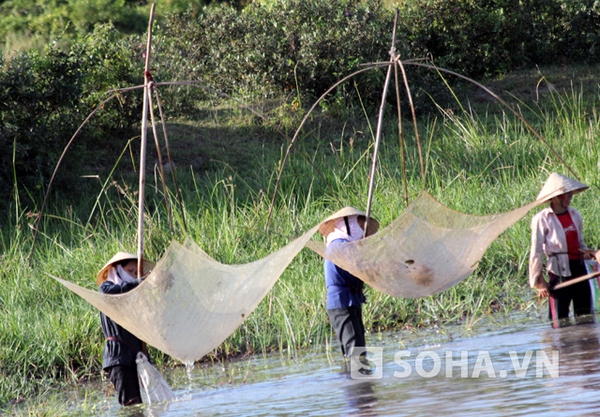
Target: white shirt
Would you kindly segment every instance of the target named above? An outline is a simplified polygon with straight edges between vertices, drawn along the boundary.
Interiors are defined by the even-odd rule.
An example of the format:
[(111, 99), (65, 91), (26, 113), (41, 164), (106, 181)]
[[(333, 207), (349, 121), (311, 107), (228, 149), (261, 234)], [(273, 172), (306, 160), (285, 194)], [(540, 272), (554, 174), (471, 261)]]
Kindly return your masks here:
[[(566, 236), (561, 223), (557, 216), (549, 206), (534, 216), (531, 223), (532, 236), (531, 241), (531, 247), (529, 261), (529, 283), (532, 288), (536, 288), (543, 279), (542, 271), (543, 269), (543, 258), (546, 254), (547, 262), (547, 271), (559, 276), (567, 277), (571, 275), (567, 250), (567, 245)], [(581, 249), (587, 249), (583, 239), (583, 235), (582, 216), (578, 211), (568, 206), (568, 210), (577, 231), (579, 243)]]

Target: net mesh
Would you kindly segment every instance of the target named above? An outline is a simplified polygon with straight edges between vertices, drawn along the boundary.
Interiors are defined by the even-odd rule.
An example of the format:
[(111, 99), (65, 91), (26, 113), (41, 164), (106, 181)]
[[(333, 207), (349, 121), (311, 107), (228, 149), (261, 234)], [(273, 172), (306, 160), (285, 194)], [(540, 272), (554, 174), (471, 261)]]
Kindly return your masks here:
[(73, 283), (54, 277), (60, 282), (142, 340), (165, 353), (185, 363), (194, 362), (216, 348), (239, 327), (271, 289), (275, 282), (306, 243), (316, 231), (315, 227), (279, 250), (257, 261), (240, 265), (225, 265), (211, 258), (189, 238), (182, 245), (174, 241), (151, 273), (138, 288), (120, 295), (108, 295), (81, 287)]
[(350, 272), (377, 290), (397, 297), (418, 298), (441, 292), (464, 279), (473, 271), (491, 242), (540, 202), (535, 202), (509, 212), (487, 216), (473, 216), (457, 212), (444, 206), (427, 193), (423, 192), (393, 223), (375, 235), (361, 241), (339, 245), (339, 251), (326, 251), (324, 243), (310, 240), (320, 225), (314, 227), (278, 251), (252, 263), (237, 265), (225, 265), (211, 258), (189, 238), (182, 245), (174, 241), (149, 276), (138, 288), (122, 295), (106, 295), (55, 277), (60, 282), (142, 340), (169, 355), (185, 363), (194, 362), (216, 348), (243, 323), (271, 289), (275, 282), (302, 248), (306, 246)]
[(474, 271), (489, 245), (505, 230), (521, 218), (540, 202), (536, 201), (511, 211), (499, 214), (484, 216), (469, 215), (455, 211), (443, 205), (423, 190), (418, 198), (393, 222), (375, 235), (359, 241), (335, 246), (336, 250), (326, 250), (325, 243), (310, 241), (307, 246), (322, 256), (361, 279), (367, 284), (380, 291), (396, 297), (413, 298), (420, 298), (441, 292), (458, 283)]

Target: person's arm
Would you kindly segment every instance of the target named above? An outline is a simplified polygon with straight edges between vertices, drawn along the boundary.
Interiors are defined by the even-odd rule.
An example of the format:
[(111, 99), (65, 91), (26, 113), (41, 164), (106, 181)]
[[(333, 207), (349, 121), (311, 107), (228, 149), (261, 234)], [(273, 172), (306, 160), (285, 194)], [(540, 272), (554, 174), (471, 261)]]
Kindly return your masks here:
[(538, 290), (538, 295), (541, 297), (549, 297), (549, 285), (543, 276), (543, 258), (544, 254), (543, 249), (543, 244), (545, 240), (545, 236), (541, 214), (539, 213), (532, 219), (531, 228), (531, 244), (529, 262), (529, 281), (530, 287)]
[(106, 294), (121, 294), (129, 291), (136, 287), (139, 283), (129, 283), (123, 282), (120, 284), (115, 284), (112, 282), (107, 280), (102, 283), (100, 287), (100, 292)]

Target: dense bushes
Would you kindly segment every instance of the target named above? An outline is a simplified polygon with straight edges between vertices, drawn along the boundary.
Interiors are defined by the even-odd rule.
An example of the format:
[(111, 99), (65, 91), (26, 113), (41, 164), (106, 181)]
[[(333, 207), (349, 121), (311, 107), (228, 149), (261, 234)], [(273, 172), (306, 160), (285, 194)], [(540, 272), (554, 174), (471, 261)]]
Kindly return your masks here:
[[(118, 87), (139, 84), (141, 69), (134, 69), (136, 62), (128, 45), (116, 40), (114, 30), (109, 27), (99, 27), (96, 32), (74, 45), (65, 53), (52, 46), (43, 53), (33, 50), (6, 61), (0, 62), (0, 147), (3, 151), (0, 157), (0, 209), (8, 201), (18, 197), (10, 192), (14, 189), (18, 190), (20, 202), (31, 209), (32, 200), (39, 202), (60, 155), (69, 140), (86, 117), (107, 95), (107, 90)], [(109, 102), (98, 117), (85, 129), (61, 171), (63, 183), (72, 191), (78, 192), (77, 183), (70, 181), (69, 171), (81, 175), (82, 163), (93, 164), (117, 138), (122, 137), (140, 117), (140, 101), (133, 96), (125, 100)], [(143, 63), (140, 53), (139, 61)]]
[[(171, 15), (160, 29), (155, 62), (163, 79), (196, 79), (223, 91), (263, 94), (288, 92), (305, 103), (317, 97), (340, 78), (356, 70), (359, 64), (387, 60), (391, 42), (393, 15), (379, 0), (336, 0), (316, 1), (280, 0), (267, 6), (253, 2), (240, 13), (228, 8), (208, 9), (195, 18), (190, 15)], [(595, 1), (555, 0), (414, 0), (405, 2), (399, 10), (397, 49), (404, 59), (431, 57), (437, 65), (474, 78), (499, 75), (515, 69), (544, 65), (582, 62), (588, 64), (600, 62), (600, 14)], [(357, 77), (358, 91), (363, 99), (380, 94), (382, 70)], [(344, 105), (351, 103), (355, 90), (351, 83), (337, 92), (335, 99), (343, 98)], [(429, 89), (432, 78), (419, 74), (412, 85)], [(187, 96), (182, 88), (177, 97)]]
[[(196, 19), (172, 15), (157, 35), (155, 61), (160, 77), (164, 79), (196, 79), (227, 93), (263, 95), (289, 93), (299, 98), (311, 99), (320, 95), (342, 77), (357, 69), (359, 64), (387, 59), (392, 30), (392, 13), (384, 8), (380, 1), (336, 0), (302, 2), (285, 0), (279, 2), (269, 8), (253, 3), (240, 14), (229, 8), (210, 9)], [(363, 98), (380, 92), (379, 74), (370, 74), (356, 79)], [(354, 87), (349, 87), (350, 94), (354, 94)]]
[(402, 10), (402, 32), (406, 34), (412, 54), (430, 53), (436, 60), (437, 64), (473, 77), (497, 75), (518, 68), (542, 65), (582, 62), (597, 63), (600, 59), (600, 6), (595, 0), (488, 0), (484, 1), (464, 0), (421, 0), (408, 3)]
[(79, 112), (81, 77), (76, 65), (62, 53), (51, 49), (47, 54), (41, 55), (33, 51), (22, 55), (4, 64), (0, 73), (0, 107), (2, 122), (0, 126), (0, 146), (3, 150), (0, 161), (2, 196), (6, 200), (7, 193), (13, 185), (13, 172), (19, 184), (29, 187), (42, 186), (42, 180), (52, 172), (52, 166), (65, 143), (64, 138), (72, 134), (74, 118)]
[[(339, 79), (358, 69), (361, 63), (389, 60), (393, 15), (379, 0), (281, 0), (251, 4), (242, 10), (226, 7), (215, 7), (173, 14), (159, 21), (154, 29), (153, 71), (156, 81), (193, 80), (245, 99), (287, 95), (294, 109), (305, 107)], [(0, 62), (0, 144), (4, 150), (0, 172), (0, 201), (6, 202), (10, 191), (16, 185), (27, 196), (36, 188), (43, 190), (59, 153), (85, 116), (114, 88), (141, 84), (145, 40), (138, 35), (126, 37), (112, 26), (98, 26), (92, 33), (66, 47), (50, 46), (43, 52), (33, 50)], [(600, 17), (597, 2), (590, 0), (407, 0), (399, 10), (397, 49), (403, 59), (433, 57), (436, 64), (471, 77), (492, 76), (523, 67), (581, 62), (592, 64), (600, 62)], [(78, 142), (79, 157), (68, 160), (83, 162), (103, 154), (108, 138), (121, 137), (139, 122), (140, 95), (129, 94), (108, 104)], [(378, 103), (384, 71), (378, 70), (365, 73), (337, 89), (322, 108), (346, 111), (357, 103)], [(173, 115), (192, 115), (205, 92), (188, 87), (161, 90)], [(418, 106), (430, 95), (440, 98), (436, 89), (443, 85), (432, 75), (416, 74), (411, 68), (411, 79)]]

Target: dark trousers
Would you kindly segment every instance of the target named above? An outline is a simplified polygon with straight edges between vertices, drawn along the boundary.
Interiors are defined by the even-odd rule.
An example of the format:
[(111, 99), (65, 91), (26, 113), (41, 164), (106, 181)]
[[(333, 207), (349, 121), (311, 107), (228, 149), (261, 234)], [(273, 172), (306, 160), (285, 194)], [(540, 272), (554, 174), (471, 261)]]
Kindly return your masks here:
[(365, 332), (362, 317), (362, 308), (352, 306), (347, 308), (329, 309), (327, 311), (328, 317), (340, 343), (342, 352), (345, 357), (351, 357), (354, 347), (365, 347)]
[(118, 401), (123, 406), (133, 405), (142, 403), (139, 383), (137, 371), (135, 367), (116, 365), (106, 369), (109, 379), (113, 384), (118, 394)]
[[(588, 315), (593, 314), (593, 305), (591, 289), (589, 281), (584, 281), (561, 289), (552, 291), (549, 306), (549, 316), (552, 320), (552, 308), (555, 309), (558, 319), (563, 319), (568, 318), (571, 301), (573, 304), (574, 316)], [(576, 278), (587, 274), (584, 262), (576, 260), (577, 261), (569, 261), (569, 265), (571, 272), (571, 276), (562, 278), (550, 273), (550, 286)]]

